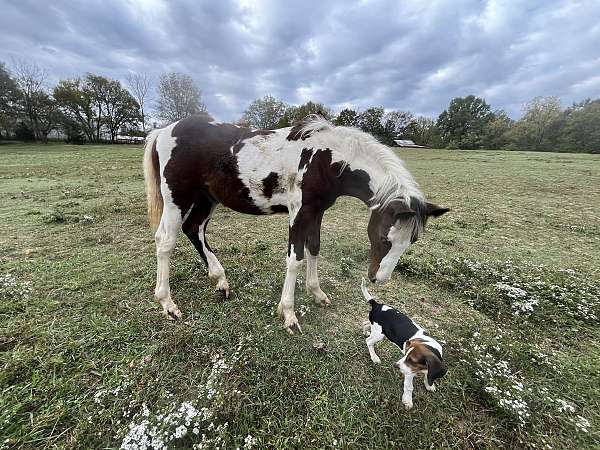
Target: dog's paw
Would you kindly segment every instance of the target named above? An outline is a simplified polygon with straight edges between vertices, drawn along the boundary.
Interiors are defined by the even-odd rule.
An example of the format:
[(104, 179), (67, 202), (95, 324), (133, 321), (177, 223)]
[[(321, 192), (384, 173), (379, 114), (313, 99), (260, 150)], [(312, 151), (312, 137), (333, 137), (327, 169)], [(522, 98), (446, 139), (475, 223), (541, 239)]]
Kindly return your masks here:
[(373, 363), (376, 364), (381, 364), (381, 361), (379, 357), (375, 355), (371, 357)]
[(436, 390), (436, 389), (435, 385), (428, 385), (426, 384), (425, 386), (428, 391), (431, 392), (435, 392)]
[(408, 411), (413, 408), (413, 404), (412, 399), (406, 399), (404, 397), (402, 401), (404, 405), (406, 410)]

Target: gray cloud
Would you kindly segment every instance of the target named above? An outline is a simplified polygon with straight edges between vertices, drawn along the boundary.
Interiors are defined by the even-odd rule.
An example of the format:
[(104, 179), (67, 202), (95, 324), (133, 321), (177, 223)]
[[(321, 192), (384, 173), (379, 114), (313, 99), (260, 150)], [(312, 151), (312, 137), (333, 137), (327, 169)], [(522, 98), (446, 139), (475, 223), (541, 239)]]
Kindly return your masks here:
[(270, 93), (292, 104), (312, 99), (339, 108), (350, 105), (361, 108), (374, 105), (437, 116), (453, 97), (470, 94), (483, 95), (493, 108), (501, 108), (518, 117), (521, 105), (537, 95), (558, 95), (565, 105), (589, 97), (600, 97), (600, 3), (593, 1), (508, 1), (452, 0), (432, 2), (385, 0), (336, 2), (327, 0), (295, 2), (236, 0), (209, 1), (123, 0), (51, 1), (4, 1), (0, 18), (0, 60), (10, 64), (16, 58), (32, 60), (48, 70), (52, 82), (91, 71), (122, 80), (129, 71), (144, 71), (156, 78), (161, 72), (173, 70), (190, 74), (201, 88), (209, 111), (222, 120), (236, 120), (251, 100)]

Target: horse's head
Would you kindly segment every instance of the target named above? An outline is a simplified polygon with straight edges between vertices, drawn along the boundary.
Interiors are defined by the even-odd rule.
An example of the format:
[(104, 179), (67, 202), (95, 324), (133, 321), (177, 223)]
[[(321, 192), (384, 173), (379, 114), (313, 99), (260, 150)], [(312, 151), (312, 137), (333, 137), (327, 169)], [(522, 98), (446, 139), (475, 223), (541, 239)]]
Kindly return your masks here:
[(368, 226), (368, 234), (371, 245), (369, 259), (368, 277), (373, 282), (383, 283), (388, 281), (401, 255), (405, 252), (407, 248), (419, 238), (429, 217), (438, 217), (450, 210), (411, 196), (410, 205), (403, 199), (392, 200), (384, 206), (373, 208)]

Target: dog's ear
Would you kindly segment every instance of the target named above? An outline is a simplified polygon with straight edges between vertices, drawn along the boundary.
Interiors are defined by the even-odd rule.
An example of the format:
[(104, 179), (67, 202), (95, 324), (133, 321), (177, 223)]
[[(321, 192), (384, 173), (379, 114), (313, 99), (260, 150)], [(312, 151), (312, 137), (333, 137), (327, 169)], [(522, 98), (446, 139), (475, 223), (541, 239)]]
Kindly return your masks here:
[(429, 385), (433, 386), (435, 380), (444, 376), (446, 372), (446, 368), (444, 366), (442, 362), (437, 356), (431, 353), (426, 356), (427, 374), (427, 380)]

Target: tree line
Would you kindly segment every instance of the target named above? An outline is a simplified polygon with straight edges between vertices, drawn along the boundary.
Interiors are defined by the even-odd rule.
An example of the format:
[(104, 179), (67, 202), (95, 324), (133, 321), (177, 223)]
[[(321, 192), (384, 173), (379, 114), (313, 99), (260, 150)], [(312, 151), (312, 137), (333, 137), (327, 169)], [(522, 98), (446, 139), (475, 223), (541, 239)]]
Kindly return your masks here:
[[(458, 149), (489, 149), (586, 152), (600, 153), (600, 99), (587, 99), (564, 109), (557, 97), (536, 97), (524, 105), (522, 118), (513, 121), (504, 110), (495, 110), (482, 98), (472, 95), (452, 99), (448, 107), (436, 118), (423, 116), (400, 110), (386, 111), (382, 106), (374, 106), (361, 110), (345, 108), (335, 115), (333, 109), (323, 104), (310, 101), (301, 105), (290, 105), (270, 95), (251, 102), (237, 123), (256, 128), (277, 128), (289, 126), (312, 113), (320, 113), (337, 125), (357, 127), (372, 134), (382, 142), (392, 146), (397, 139), (407, 139), (428, 147)], [(88, 142), (115, 141), (118, 134), (144, 136), (154, 117), (165, 124), (206, 111), (199, 89), (190, 76), (174, 72), (162, 74), (155, 85), (146, 74), (132, 73), (127, 76), (125, 87), (120, 81), (90, 73), (75, 78), (59, 80), (53, 87), (49, 87), (47, 73), (35, 64), (17, 60), (10, 69), (0, 62), (0, 139), (9, 138), (46, 142), (52, 130), (58, 130), (68, 142)]]
[(310, 113), (318, 112), (338, 125), (356, 127), (372, 134), (385, 144), (394, 145), (394, 141), (400, 139), (411, 139), (417, 144), (435, 148), (464, 149), (487, 149), (582, 152), (600, 153), (600, 99), (588, 99), (563, 109), (557, 97), (537, 97), (524, 105), (522, 118), (512, 120), (504, 110), (495, 110), (482, 98), (471, 95), (452, 99), (448, 107), (436, 118), (415, 115), (408, 111), (386, 111), (380, 106), (370, 107), (360, 111), (347, 107), (334, 116), (331, 108), (319, 103), (309, 102), (300, 106), (288, 105), (272, 96), (268, 95), (252, 102), (243, 114), (239, 122), (257, 128), (276, 128), (290, 125)]
[[(14, 138), (19, 140), (45, 142), (53, 130), (59, 131), (67, 142), (74, 143), (116, 141), (119, 134), (131, 136), (145, 136), (150, 120), (148, 103), (151, 97), (152, 81), (146, 74), (132, 73), (126, 77), (127, 86), (123, 86), (120, 81), (90, 73), (75, 78), (59, 80), (53, 87), (48, 87), (48, 74), (34, 63), (16, 61), (10, 70), (4, 63), (0, 63), (0, 139)], [(207, 110), (201, 100), (201, 93), (190, 76), (178, 73), (166, 73), (161, 75), (156, 86), (157, 96), (155, 108), (156, 117), (165, 122), (171, 122)]]

